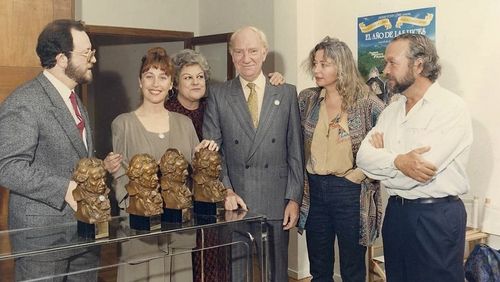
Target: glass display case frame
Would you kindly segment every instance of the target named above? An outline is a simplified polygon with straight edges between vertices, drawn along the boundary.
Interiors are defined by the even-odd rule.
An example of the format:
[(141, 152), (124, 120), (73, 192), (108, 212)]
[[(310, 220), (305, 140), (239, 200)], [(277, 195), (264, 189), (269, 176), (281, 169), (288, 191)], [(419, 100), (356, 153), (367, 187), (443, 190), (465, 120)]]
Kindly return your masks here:
[[(243, 275), (246, 281), (255, 281), (253, 276), (259, 276), (259, 281), (267, 281), (268, 260), (267, 255), (267, 239), (266, 218), (261, 215), (239, 210), (240, 211), (224, 211), (217, 216), (193, 216), (190, 221), (183, 223), (162, 223), (161, 229), (150, 231), (135, 230), (130, 228), (128, 216), (121, 216), (113, 217), (109, 223), (109, 237), (99, 239), (87, 238), (78, 235), (77, 228), (77, 221), (51, 226), (39, 227), (0, 231), (0, 241), (7, 242), (10, 248), (0, 250), (0, 263), (13, 262), (14, 265), (26, 259), (35, 260), (63, 256), (67, 253), (71, 255), (85, 253), (89, 250), (98, 250), (97, 266), (94, 260), (89, 260), (88, 266), (78, 270), (47, 276), (39, 276), (35, 274), (28, 280), (37, 281), (52, 278), (81, 275), (83, 273), (96, 273), (122, 266), (160, 259), (165, 259), (189, 253), (202, 251), (218, 248), (233, 248), (237, 246), (244, 250), (244, 266), (241, 273), (235, 274), (234, 269), (232, 275)], [(219, 239), (216, 244), (201, 239), (202, 245), (172, 253), (168, 248), (147, 255), (130, 260), (116, 258), (109, 260), (103, 258), (100, 249), (108, 245), (147, 240), (168, 240), (171, 236), (196, 233), (203, 238), (207, 232), (217, 232)], [(170, 273), (170, 269), (165, 268), (163, 273)]]

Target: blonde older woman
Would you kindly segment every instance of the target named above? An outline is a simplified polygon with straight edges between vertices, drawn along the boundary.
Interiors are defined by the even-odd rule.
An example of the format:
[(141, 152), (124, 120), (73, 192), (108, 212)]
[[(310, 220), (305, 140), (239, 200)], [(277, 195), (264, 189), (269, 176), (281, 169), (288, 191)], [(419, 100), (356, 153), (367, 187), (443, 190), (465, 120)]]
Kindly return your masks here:
[[(305, 157), (307, 174), (306, 185), (309, 189), (305, 194), (300, 223), (307, 230), (307, 243), (312, 281), (333, 281), (334, 243), (338, 238), (342, 281), (365, 282), (365, 257), (366, 247), (377, 237), (380, 221), (380, 208), (379, 183), (370, 181), (356, 166), (355, 157), (362, 140), (375, 123), (384, 106), (380, 100), (370, 93), (359, 72), (351, 52), (347, 45), (338, 39), (326, 37), (313, 48), (306, 63), (307, 69), (316, 81), (317, 87), (305, 89), (299, 95), (299, 105), (303, 129)], [(368, 212), (371, 208), (376, 211), (372, 215)]]

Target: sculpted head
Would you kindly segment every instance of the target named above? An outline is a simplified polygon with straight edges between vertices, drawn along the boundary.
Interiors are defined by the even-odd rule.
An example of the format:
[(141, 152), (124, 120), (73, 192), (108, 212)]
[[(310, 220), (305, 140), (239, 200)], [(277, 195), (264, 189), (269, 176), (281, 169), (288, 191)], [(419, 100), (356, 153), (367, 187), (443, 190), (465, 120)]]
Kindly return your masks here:
[(188, 163), (180, 151), (176, 149), (170, 148), (165, 152), (160, 161), (160, 168), (162, 175), (162, 177), (166, 177), (170, 180), (175, 182), (184, 183), (186, 180), (188, 173)]
[(99, 194), (103, 194), (106, 190), (106, 186), (105, 181), (106, 171), (102, 160), (95, 158), (84, 158), (79, 161), (75, 170), (73, 174), (73, 180), (78, 183), (81, 188), (86, 191), (92, 193)]
[(195, 156), (193, 160), (193, 169), (196, 174), (200, 173), (212, 178), (218, 178), (222, 169), (221, 164), (221, 157), (217, 151), (211, 151), (205, 148), (195, 153)]
[(135, 182), (145, 188), (154, 189), (158, 188), (158, 178), (157, 174), (158, 170), (158, 166), (155, 159), (151, 155), (147, 154), (138, 154), (133, 156), (129, 164), (129, 167), (127, 171), (127, 175), (131, 181)]

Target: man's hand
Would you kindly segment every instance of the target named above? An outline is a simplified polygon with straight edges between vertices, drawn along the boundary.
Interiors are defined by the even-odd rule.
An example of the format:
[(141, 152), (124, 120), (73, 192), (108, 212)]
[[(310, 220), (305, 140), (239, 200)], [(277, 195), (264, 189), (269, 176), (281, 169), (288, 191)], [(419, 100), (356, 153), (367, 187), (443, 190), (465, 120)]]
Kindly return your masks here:
[(225, 213), (225, 220), (228, 221), (234, 221), (243, 219), (247, 213), (247, 211), (245, 210), (238, 210), (234, 211), (226, 210)]
[(238, 195), (231, 189), (227, 189), (227, 193), (225, 199), (225, 203), (224, 203), (226, 211), (227, 210), (237, 210), (239, 205), (243, 210), (247, 211), (248, 210), (246, 205), (242, 198)]
[(121, 154), (110, 152), (106, 157), (104, 160), (104, 167), (108, 172), (108, 173), (112, 174), (118, 171), (123, 160), (123, 158)]
[(65, 197), (65, 200), (70, 207), (75, 211), (77, 210), (77, 203), (74, 198), (73, 193), (77, 186), (77, 183), (73, 181), (70, 181)]
[(270, 84), (274, 86), (276, 86), (281, 85), (285, 83), (285, 80), (283, 76), (278, 72), (272, 72), (274, 73), (269, 73), (268, 76), (270, 80)]
[(437, 168), (436, 166), (424, 159), (421, 155), (431, 150), (431, 148), (428, 146), (415, 149), (405, 154), (401, 154), (396, 157), (394, 161), (394, 165), (405, 175), (419, 182), (424, 183), (432, 179), (432, 177), (436, 174)]
[(283, 226), (283, 230), (288, 230), (296, 226), (299, 216), (299, 204), (293, 200), (289, 200), (284, 212)]
[(383, 133), (377, 132), (373, 132), (371, 136), (369, 141), (372, 146), (377, 149), (384, 148)]
[(219, 149), (219, 148), (216, 142), (212, 140), (208, 140), (204, 139), (195, 147), (195, 152), (197, 152), (202, 149), (204, 148), (208, 148), (211, 151), (218, 151)]

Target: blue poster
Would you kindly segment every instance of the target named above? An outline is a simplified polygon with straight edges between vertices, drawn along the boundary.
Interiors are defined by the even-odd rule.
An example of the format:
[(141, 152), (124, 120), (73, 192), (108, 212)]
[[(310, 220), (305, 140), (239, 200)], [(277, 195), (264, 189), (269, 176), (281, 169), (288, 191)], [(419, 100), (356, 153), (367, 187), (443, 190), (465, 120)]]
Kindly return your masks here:
[(415, 33), (427, 35), (433, 41), (435, 41), (435, 24), (436, 20), (435, 7), (426, 8), (362, 17), (358, 17), (358, 67), (362, 75), (372, 89), (376, 93), (387, 102), (383, 77), (382, 73), (384, 65), (384, 51), (389, 42), (395, 37), (404, 33)]

